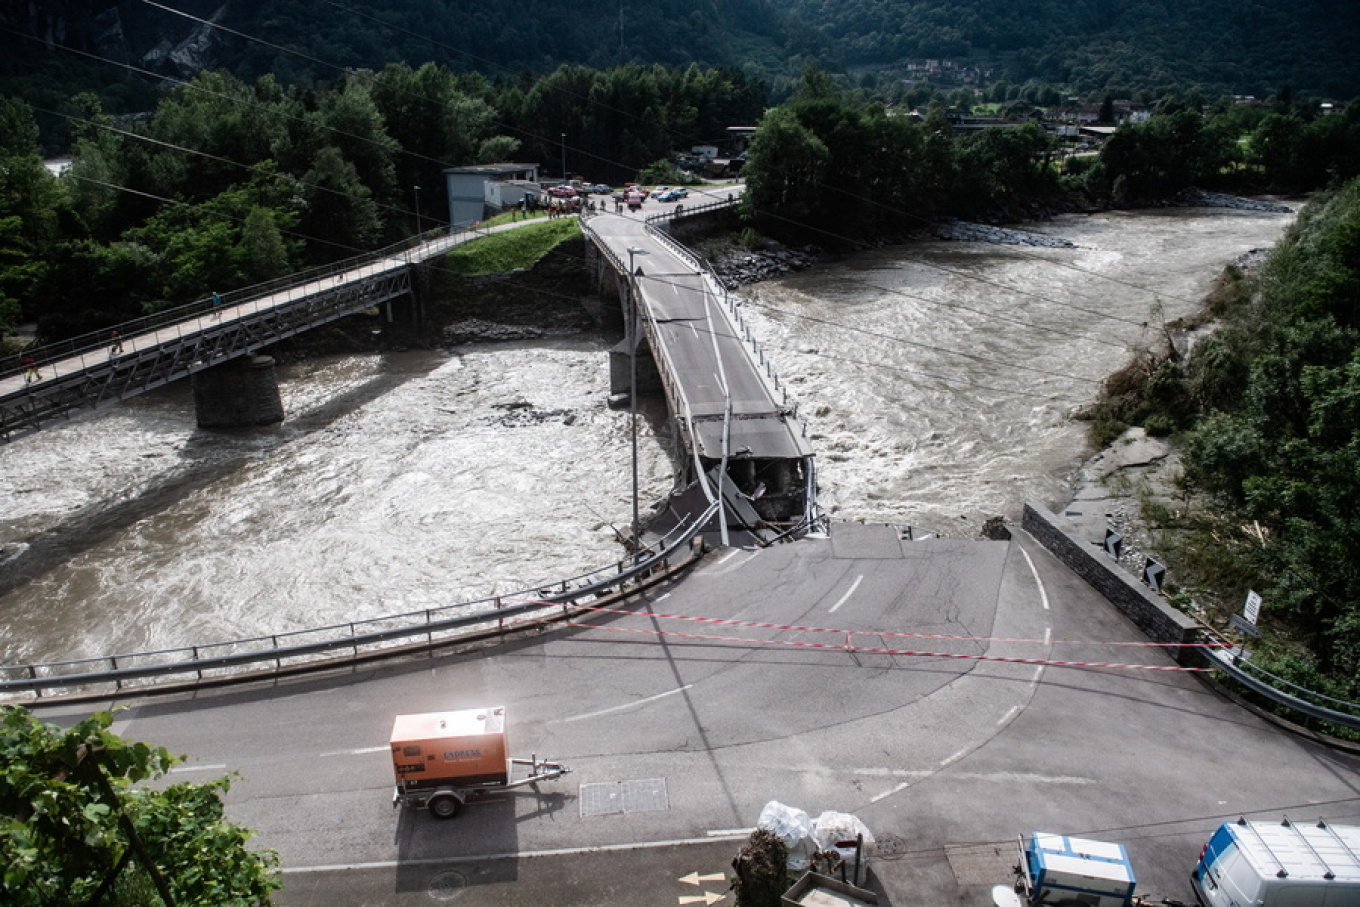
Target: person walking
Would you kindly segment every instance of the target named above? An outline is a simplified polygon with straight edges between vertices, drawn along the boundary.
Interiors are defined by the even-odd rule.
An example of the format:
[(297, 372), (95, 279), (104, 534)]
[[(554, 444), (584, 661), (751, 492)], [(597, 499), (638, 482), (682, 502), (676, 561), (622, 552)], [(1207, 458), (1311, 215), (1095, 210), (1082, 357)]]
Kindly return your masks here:
[(112, 329), (111, 334), (110, 358), (123, 354), (123, 346), (120, 332), (116, 329)]
[(211, 298), (211, 303), (213, 311), (213, 318), (216, 319), (221, 318), (223, 302), (222, 297), (218, 292), (214, 291)]
[(25, 385), (35, 381), (40, 381), (42, 378), (37, 362), (31, 357), (26, 357), (23, 362), (25, 367)]

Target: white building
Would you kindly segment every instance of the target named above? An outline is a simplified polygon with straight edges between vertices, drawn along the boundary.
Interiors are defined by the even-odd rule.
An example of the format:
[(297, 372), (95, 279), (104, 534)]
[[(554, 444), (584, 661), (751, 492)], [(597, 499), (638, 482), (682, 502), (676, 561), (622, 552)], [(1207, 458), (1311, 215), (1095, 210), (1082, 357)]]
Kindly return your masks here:
[(497, 163), (445, 169), (446, 190), (449, 204), (451, 230), (465, 228), (486, 218), (489, 213), (498, 213), (516, 205), (527, 195), (537, 196), (540, 190), (538, 164), (520, 163)]

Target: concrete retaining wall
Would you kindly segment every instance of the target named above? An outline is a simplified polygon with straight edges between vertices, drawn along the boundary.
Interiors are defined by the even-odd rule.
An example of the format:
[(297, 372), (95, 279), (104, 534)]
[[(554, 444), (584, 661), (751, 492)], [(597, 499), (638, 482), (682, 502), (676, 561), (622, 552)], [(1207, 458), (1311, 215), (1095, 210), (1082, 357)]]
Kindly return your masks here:
[[(1193, 643), (1197, 640), (1198, 626), (1194, 620), (1171, 607), (1122, 568), (1101, 547), (1073, 535), (1062, 519), (1037, 503), (1028, 503), (1023, 512), (1021, 527), (1037, 540), (1072, 571), (1091, 585), (1127, 616), (1155, 642), (1179, 644)], [(1166, 650), (1174, 659), (1187, 666), (1201, 664), (1198, 650), (1190, 648), (1173, 648)]]

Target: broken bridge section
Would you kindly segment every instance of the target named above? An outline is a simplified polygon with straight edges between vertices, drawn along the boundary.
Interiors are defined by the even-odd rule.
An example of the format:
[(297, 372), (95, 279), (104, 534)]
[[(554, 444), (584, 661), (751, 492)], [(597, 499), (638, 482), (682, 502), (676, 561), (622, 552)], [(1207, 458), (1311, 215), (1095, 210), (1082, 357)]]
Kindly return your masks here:
[[(722, 497), (725, 526), (747, 530), (761, 543), (808, 529), (818, 524), (814, 452), (796, 408), (725, 289), (704, 263), (660, 229), (631, 217), (606, 213), (583, 219), (583, 230), (590, 243), (588, 259), (604, 297), (618, 295), (626, 340), (613, 351), (611, 400), (623, 402), (656, 375), (670, 405), (672, 434), (686, 457), (677, 483), (681, 488), (700, 489), (709, 501)], [(670, 508), (676, 512), (700, 501), (681, 502), (677, 495)]]

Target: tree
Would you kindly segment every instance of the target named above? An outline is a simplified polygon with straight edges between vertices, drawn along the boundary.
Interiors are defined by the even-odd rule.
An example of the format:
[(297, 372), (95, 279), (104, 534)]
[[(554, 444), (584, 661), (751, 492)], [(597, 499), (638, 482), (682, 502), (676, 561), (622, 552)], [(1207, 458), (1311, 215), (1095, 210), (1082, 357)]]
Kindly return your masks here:
[(246, 849), (251, 832), (223, 819), (222, 793), (229, 787), (228, 777), (205, 783), (177, 783), (159, 791), (142, 783), (162, 778), (178, 760), (165, 749), (125, 740), (109, 730), (114, 716), (102, 711), (65, 730), (41, 721), (20, 706), (0, 708), (0, 820), (0, 850), (5, 866), (0, 882), (0, 900), (12, 907), (50, 907), (97, 902), (122, 907), (166, 904), (165, 894), (176, 905), (268, 905), (271, 893), (279, 887), (276, 853)]

